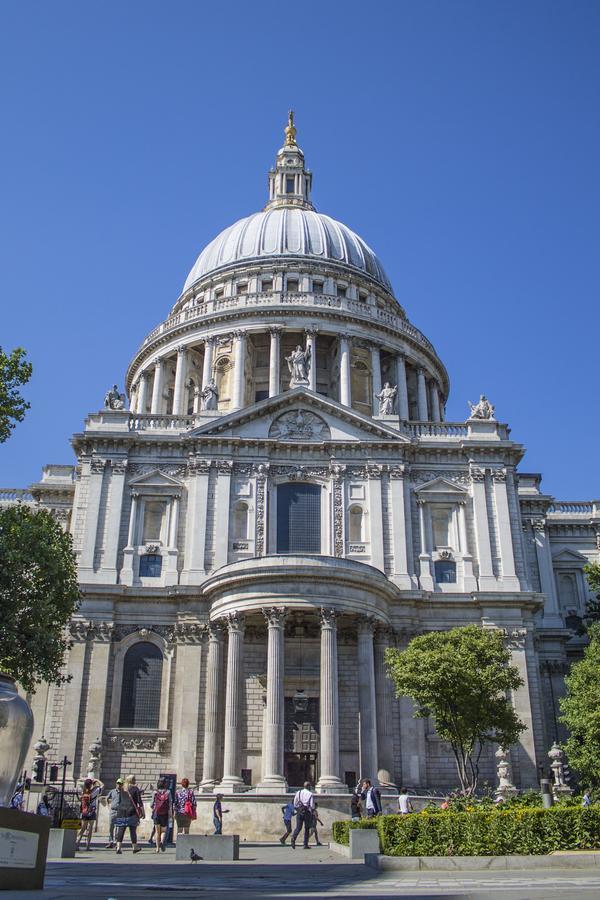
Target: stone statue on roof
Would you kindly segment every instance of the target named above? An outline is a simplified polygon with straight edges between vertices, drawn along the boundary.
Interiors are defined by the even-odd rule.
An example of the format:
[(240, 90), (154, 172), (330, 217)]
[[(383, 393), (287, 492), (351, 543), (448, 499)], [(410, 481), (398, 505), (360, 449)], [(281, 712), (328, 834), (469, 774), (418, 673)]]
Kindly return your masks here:
[(468, 402), (470, 409), (470, 418), (474, 419), (493, 420), (495, 408), (482, 393), (478, 402), (474, 404), (469, 401)]
[(112, 410), (123, 410), (125, 407), (125, 394), (118, 391), (118, 387), (115, 383), (112, 388), (106, 393), (104, 401), (104, 408)]

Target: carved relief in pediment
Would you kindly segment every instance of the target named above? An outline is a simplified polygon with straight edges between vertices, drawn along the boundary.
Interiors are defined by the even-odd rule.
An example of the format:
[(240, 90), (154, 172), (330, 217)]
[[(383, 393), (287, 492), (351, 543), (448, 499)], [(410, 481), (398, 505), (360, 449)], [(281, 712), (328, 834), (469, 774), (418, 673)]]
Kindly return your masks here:
[(331, 436), (329, 426), (321, 417), (310, 411), (301, 409), (288, 411), (277, 417), (270, 426), (269, 437), (278, 438), (285, 440), (298, 440), (319, 441), (328, 440)]

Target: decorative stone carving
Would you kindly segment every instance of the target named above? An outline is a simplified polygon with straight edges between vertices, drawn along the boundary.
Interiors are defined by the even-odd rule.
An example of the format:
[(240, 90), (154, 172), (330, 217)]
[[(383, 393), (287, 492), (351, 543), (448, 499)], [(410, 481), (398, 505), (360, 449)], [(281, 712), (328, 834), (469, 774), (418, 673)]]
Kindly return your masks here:
[(333, 608), (327, 607), (320, 607), (320, 614), (321, 628), (335, 628), (336, 626), (337, 611)]
[(119, 392), (117, 384), (114, 384), (112, 388), (107, 391), (104, 400), (104, 407), (111, 410), (123, 410), (125, 407), (125, 402), (126, 398), (125, 394)]
[(309, 384), (309, 378), (311, 363), (311, 354), (310, 345), (307, 345), (304, 351), (300, 345), (296, 346), (295, 350), (287, 357), (285, 357), (291, 377), (289, 384), (290, 388)]
[(276, 626), (281, 626), (284, 624), (287, 611), (285, 607), (267, 607), (261, 609), (267, 625)]
[(313, 412), (302, 410), (293, 410), (284, 413), (274, 420), (269, 431), (269, 437), (285, 439), (319, 441), (330, 439), (330, 430), (327, 423)]
[(334, 556), (341, 558), (344, 556), (344, 517), (343, 494), (343, 479), (345, 471), (345, 467), (338, 464), (331, 465), (331, 473), (333, 484), (333, 515), (334, 537)]
[(364, 544), (350, 544), (348, 549), (350, 553), (366, 553), (366, 548)]
[(443, 478), (454, 483), (466, 486), (470, 483), (471, 478), (469, 473), (452, 470), (417, 470), (411, 472), (411, 483), (418, 484), (429, 482), (439, 478)]
[(236, 612), (231, 612), (226, 615), (225, 619), (228, 631), (230, 634), (235, 633), (243, 634), (245, 629), (245, 618), (243, 614)]
[(156, 736), (124, 735), (112, 735), (109, 739), (108, 743), (114, 747), (120, 746), (124, 752), (140, 751), (161, 753), (165, 751), (167, 744), (167, 738), (163, 735)]
[(233, 551), (241, 551), (248, 550), (249, 546), (248, 542), (242, 541), (234, 541), (232, 547)]
[(498, 786), (495, 791), (495, 798), (505, 800), (518, 793), (517, 788), (512, 784), (509, 750), (499, 747), (495, 754), (498, 761), (497, 766)]
[(564, 772), (564, 768), (565, 754), (561, 747), (555, 742), (548, 754), (551, 761), (551, 769), (553, 773), (554, 781), (552, 788), (554, 798), (558, 799), (562, 796), (568, 796), (572, 794), (572, 789), (566, 784)]
[(102, 743), (99, 737), (88, 747), (90, 754), (87, 769), (87, 777), (93, 779), (99, 779), (102, 755)]
[(94, 457), (90, 461), (90, 470), (92, 474), (103, 474), (106, 463), (106, 459)]
[(212, 411), (218, 409), (218, 398), (219, 400), (218, 392), (215, 380), (212, 377), (211, 379), (201, 392), (201, 411)]
[(89, 640), (93, 637), (92, 628), (92, 623), (86, 620), (72, 620), (69, 624), (68, 628), (69, 628), (70, 637), (75, 641), (82, 642)]
[(186, 472), (186, 465), (170, 465), (142, 464), (138, 463), (129, 465), (129, 470), (133, 475), (138, 476), (156, 472), (176, 478), (180, 478), (184, 476)]
[(391, 387), (388, 381), (385, 383), (380, 393), (374, 395), (379, 402), (379, 416), (393, 415), (394, 411), (395, 402), (397, 394), (397, 386)]
[(266, 485), (268, 467), (262, 465), (257, 466), (256, 489), (256, 510), (255, 533), (255, 554), (259, 557), (263, 555), (265, 550), (265, 507)]
[(507, 476), (506, 470), (502, 469), (492, 469), (491, 474), (492, 480), (497, 483), (505, 483)]
[(505, 639), (505, 643), (508, 649), (515, 650), (520, 650), (524, 649), (527, 632), (526, 628), (506, 628), (502, 629)]
[(471, 467), (470, 472), (470, 478), (473, 483), (483, 483), (485, 480), (485, 469), (478, 467)]
[(481, 394), (479, 400), (475, 405), (468, 400), (468, 405), (470, 409), (470, 418), (475, 419), (495, 421), (494, 416), (495, 407), (489, 402), (485, 395)]
[(35, 752), (32, 769), (35, 773), (36, 769), (36, 765), (40, 760), (46, 763), (45, 756), (46, 752), (50, 749), (50, 744), (46, 740), (44, 736), (43, 736), (35, 743), (33, 748)]
[(388, 467), (388, 473), (391, 479), (401, 479), (405, 477), (406, 473), (406, 467), (401, 465), (392, 465)]
[(216, 463), (217, 470), (219, 474), (231, 474), (233, 470), (233, 462), (228, 460), (218, 460)]
[(210, 470), (211, 462), (208, 460), (197, 457), (191, 457), (188, 462), (188, 470), (190, 475), (195, 475), (208, 474)]

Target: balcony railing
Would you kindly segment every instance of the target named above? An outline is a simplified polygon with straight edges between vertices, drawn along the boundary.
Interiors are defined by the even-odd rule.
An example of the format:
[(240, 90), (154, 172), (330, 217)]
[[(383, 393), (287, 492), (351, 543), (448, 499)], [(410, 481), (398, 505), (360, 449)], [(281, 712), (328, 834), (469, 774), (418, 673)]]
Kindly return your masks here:
[(29, 503), (34, 501), (32, 494), (27, 489), (9, 488), (0, 488), (0, 504), (5, 505), (21, 503)]
[(600, 501), (555, 501), (548, 509), (549, 514), (564, 515), (573, 515), (591, 517), (600, 517)]

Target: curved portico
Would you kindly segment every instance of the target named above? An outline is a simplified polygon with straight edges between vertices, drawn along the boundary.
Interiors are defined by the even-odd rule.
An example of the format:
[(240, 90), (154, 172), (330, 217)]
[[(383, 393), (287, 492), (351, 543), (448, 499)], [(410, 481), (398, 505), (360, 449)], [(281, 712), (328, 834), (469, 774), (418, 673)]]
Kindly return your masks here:
[[(397, 595), (396, 589), (376, 568), (354, 561), (322, 556), (300, 555), (276, 555), (242, 561), (222, 567), (205, 583), (203, 592), (210, 605), (212, 632), (221, 641), (227, 631), (227, 673), (222, 790), (244, 790), (238, 771), (240, 706), (242, 702), (239, 674), (242, 665), (244, 628), (267, 628), (267, 660), (262, 778), (256, 789), (261, 793), (286, 790), (290, 754), (295, 755), (285, 740), (286, 731), (294, 727), (289, 714), (306, 712), (311, 701), (313, 710), (318, 706), (318, 750), (305, 754), (313, 758), (314, 774), (318, 776), (317, 789), (322, 792), (339, 792), (347, 789), (341, 776), (339, 746), (339, 711), (338, 634), (341, 630), (346, 640), (355, 641), (359, 689), (358, 727), (361, 771), (375, 777), (379, 764), (376, 703), (386, 698), (384, 667), (375, 665), (375, 634), (381, 645), (381, 636), (389, 627), (388, 607)], [(311, 670), (302, 678), (302, 637), (319, 635), (318, 681)], [(211, 790), (215, 785), (217, 741), (207, 735), (205, 743), (203, 787)], [(299, 662), (299, 671), (285, 665), (286, 645)], [(217, 672), (208, 670), (207, 684), (218, 685)], [(215, 700), (206, 694), (207, 722)], [(216, 667), (219, 653), (212, 654)], [(300, 639), (300, 656), (296, 639)], [(311, 724), (316, 732), (317, 720)]]

